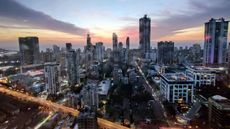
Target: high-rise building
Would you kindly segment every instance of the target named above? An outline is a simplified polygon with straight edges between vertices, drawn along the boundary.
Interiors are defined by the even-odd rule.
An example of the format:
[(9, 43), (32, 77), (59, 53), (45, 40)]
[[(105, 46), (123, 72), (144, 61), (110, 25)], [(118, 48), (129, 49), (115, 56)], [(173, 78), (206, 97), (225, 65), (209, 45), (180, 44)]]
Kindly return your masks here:
[(97, 89), (97, 85), (93, 83), (88, 83), (88, 84), (84, 86), (82, 90), (81, 89), (82, 101), (83, 105), (88, 106), (92, 109), (95, 110), (97, 110), (99, 102), (98, 97)]
[(121, 42), (119, 42), (118, 47), (118, 48), (120, 52), (123, 48), (123, 43)]
[(19, 37), (19, 42), (20, 58), (21, 64), (22, 66), (27, 65), (36, 64), (40, 63), (39, 54), (39, 41), (38, 37)]
[(53, 45), (53, 60), (58, 63), (60, 62), (61, 53), (60, 49), (61, 48), (56, 45)]
[(72, 86), (77, 85), (75, 84), (79, 83), (78, 69), (77, 56), (76, 51), (70, 48), (72, 47), (69, 47), (73, 45), (70, 44), (66, 44), (66, 48), (67, 50), (66, 54), (67, 64), (67, 74), (69, 85)]
[(173, 64), (173, 61), (174, 57), (173, 59), (174, 53), (174, 42), (170, 41), (169, 42), (167, 41), (163, 42), (163, 41), (159, 42), (158, 43), (158, 57), (157, 59), (159, 64), (165, 64), (165, 65), (169, 64)]
[(72, 50), (72, 44), (70, 43), (66, 43), (66, 51), (68, 51)]
[(230, 44), (229, 42), (228, 49), (228, 74), (230, 77)]
[(130, 38), (128, 36), (126, 39), (126, 49), (129, 50), (130, 48)]
[(203, 63), (206, 65), (218, 65), (226, 63), (227, 45), (228, 27), (228, 21), (225, 21), (224, 18), (218, 19), (212, 19), (208, 21), (210, 22), (205, 23), (205, 35), (204, 40), (205, 40), (204, 44), (204, 48)]
[(87, 46), (91, 46), (92, 45), (91, 40), (90, 34), (87, 34)]
[(57, 94), (58, 91), (59, 93), (60, 87), (60, 83), (59, 85), (60, 80), (60, 76), (59, 78), (60, 73), (59, 68), (59, 64), (52, 62), (48, 62), (50, 63), (45, 63), (44, 71), (45, 73), (46, 88), (48, 93), (51, 94)]
[(98, 42), (97, 44), (96, 42), (95, 49), (95, 57), (97, 61), (103, 61), (105, 52), (105, 47), (104, 47), (102, 42)]
[(112, 39), (113, 45), (113, 51), (116, 50), (117, 50), (118, 46), (118, 35), (117, 37), (116, 33), (113, 33)]
[(230, 129), (229, 122), (230, 124), (230, 100), (224, 97), (219, 95), (216, 95), (209, 98), (208, 103), (209, 111), (208, 115), (209, 117), (209, 124), (210, 128), (215, 129)]
[(84, 107), (80, 112), (76, 122), (77, 122), (76, 128), (79, 129), (98, 129), (97, 120), (96, 113), (93, 111), (88, 107)]
[(144, 15), (144, 17), (139, 19), (139, 39), (140, 49), (142, 56), (146, 57), (149, 53), (151, 48), (150, 41), (151, 43), (150, 37), (151, 39), (151, 19), (146, 16), (148, 15)]

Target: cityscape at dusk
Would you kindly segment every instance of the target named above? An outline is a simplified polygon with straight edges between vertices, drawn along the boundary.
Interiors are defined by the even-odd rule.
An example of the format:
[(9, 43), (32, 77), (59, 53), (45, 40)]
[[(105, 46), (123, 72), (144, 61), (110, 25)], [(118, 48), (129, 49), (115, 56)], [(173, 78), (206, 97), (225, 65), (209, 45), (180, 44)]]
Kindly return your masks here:
[(193, 43), (203, 43), (203, 33), (204, 31), (203, 22), (208, 20), (212, 17), (217, 18), (223, 17), (229, 19), (230, 8), (229, 10), (230, 2), (227, 0), (166, 0), (147, 0), (144, 2), (140, 0), (101, 0), (97, 1), (91, 0), (69, 0), (64, 2), (60, 0), (41, 0), (37, 1), (23, 0), (0, 0), (0, 42), (2, 47), (10, 49), (18, 50), (17, 41), (17, 37), (34, 35), (39, 36), (42, 48), (50, 47), (54, 44), (63, 45), (64, 42), (73, 42), (74, 46), (83, 48), (84, 41), (84, 36), (89, 32), (96, 43), (97, 42), (102, 41), (107, 47), (111, 47), (111, 33), (116, 32), (123, 42), (128, 34), (132, 43), (132, 48), (138, 48), (138, 18), (147, 13), (151, 18), (152, 28), (151, 39), (151, 43), (154, 47), (158, 41), (167, 40), (174, 40), (178, 46), (190, 45)]
[(0, 129), (230, 129), (230, 29), (229, 25), (230, 15), (230, 0), (224, 0), (96, 0), (0, 0)]

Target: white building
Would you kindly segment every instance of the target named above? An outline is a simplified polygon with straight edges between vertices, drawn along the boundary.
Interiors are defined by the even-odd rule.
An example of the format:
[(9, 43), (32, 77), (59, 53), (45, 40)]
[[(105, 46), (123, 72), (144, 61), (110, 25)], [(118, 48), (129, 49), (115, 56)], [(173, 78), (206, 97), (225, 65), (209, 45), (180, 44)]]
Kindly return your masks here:
[(216, 86), (215, 85), (216, 75), (215, 70), (212, 69), (212, 68), (200, 66), (201, 67), (195, 66), (197, 67), (188, 67), (185, 72), (186, 75), (192, 78), (193, 78), (194, 82), (195, 82), (195, 86), (210, 85)]
[(193, 79), (187, 76), (183, 73), (166, 73), (161, 75), (160, 86), (160, 91), (164, 98), (170, 102), (171, 103), (175, 103), (183, 101), (183, 102), (188, 103), (193, 102), (194, 88), (194, 83)]
[(44, 70), (45, 68), (44, 72), (45, 71), (44, 75), (45, 73), (46, 89), (49, 94), (57, 94), (57, 91), (58, 93), (60, 89), (60, 85), (59, 81), (60, 83), (59, 70), (59, 64), (55, 63), (45, 63), (45, 65)]
[(98, 95), (102, 97), (107, 97), (108, 93), (109, 90), (111, 85), (111, 81), (109, 80), (102, 80), (99, 84), (97, 88)]

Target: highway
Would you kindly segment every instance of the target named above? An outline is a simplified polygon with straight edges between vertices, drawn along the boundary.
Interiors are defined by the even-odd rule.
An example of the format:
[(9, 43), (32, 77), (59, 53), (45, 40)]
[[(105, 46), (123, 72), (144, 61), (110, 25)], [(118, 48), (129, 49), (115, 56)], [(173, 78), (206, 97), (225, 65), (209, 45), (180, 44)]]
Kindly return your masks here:
[[(12, 96), (17, 98), (20, 99), (36, 103), (49, 108), (53, 110), (72, 114), (73, 116), (77, 116), (79, 113), (79, 111), (72, 108), (67, 107), (50, 101), (37, 97), (33, 97), (33, 96), (16, 91), (3, 87), (0, 87), (0, 93), (4, 93), (4, 94)], [(103, 129), (128, 129), (128, 128), (123, 126), (101, 118), (96, 119), (98, 120), (99, 127)]]
[(150, 84), (146, 78), (143, 72), (137, 63), (138, 62), (135, 62), (136, 68), (137, 66), (138, 71), (141, 75), (144, 81), (144, 84), (143, 85), (147, 91), (151, 93), (153, 98), (154, 98), (155, 101), (154, 102), (153, 109), (154, 107), (154, 114), (157, 119), (161, 119), (167, 122), (167, 123), (170, 127), (170, 123), (168, 119), (167, 114), (163, 105), (160, 99), (159, 100), (159, 96), (156, 94), (155, 90)]

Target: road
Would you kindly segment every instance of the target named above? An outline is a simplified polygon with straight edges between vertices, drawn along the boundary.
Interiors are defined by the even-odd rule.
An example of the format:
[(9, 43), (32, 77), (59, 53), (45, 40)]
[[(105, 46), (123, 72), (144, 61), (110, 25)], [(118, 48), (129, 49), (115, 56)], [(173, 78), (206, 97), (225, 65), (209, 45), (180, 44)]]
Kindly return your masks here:
[(155, 100), (153, 104), (154, 111), (154, 115), (155, 115), (157, 119), (160, 119), (167, 122), (167, 123), (170, 127), (169, 119), (168, 121), (167, 117), (168, 119), (167, 114), (163, 105), (160, 99), (159, 100), (159, 96), (156, 94), (155, 90), (150, 84), (146, 78), (143, 72), (140, 67), (137, 63), (136, 61), (135, 63), (139, 73), (142, 77), (144, 81), (144, 84), (143, 85), (148, 92), (152, 94), (152, 96), (154, 99)]
[[(79, 113), (79, 111), (72, 108), (67, 107), (60, 104), (55, 103), (38, 97), (34, 97), (30, 95), (19, 92), (9, 89), (8, 89), (4, 87), (0, 87), (0, 93), (4, 93), (4, 94), (12, 96), (17, 98), (20, 99), (36, 103), (49, 108), (53, 110), (72, 114), (73, 116), (77, 116)], [(112, 122), (101, 118), (98, 118), (98, 123), (100, 128), (107, 129), (128, 129), (128, 128), (118, 124)]]

